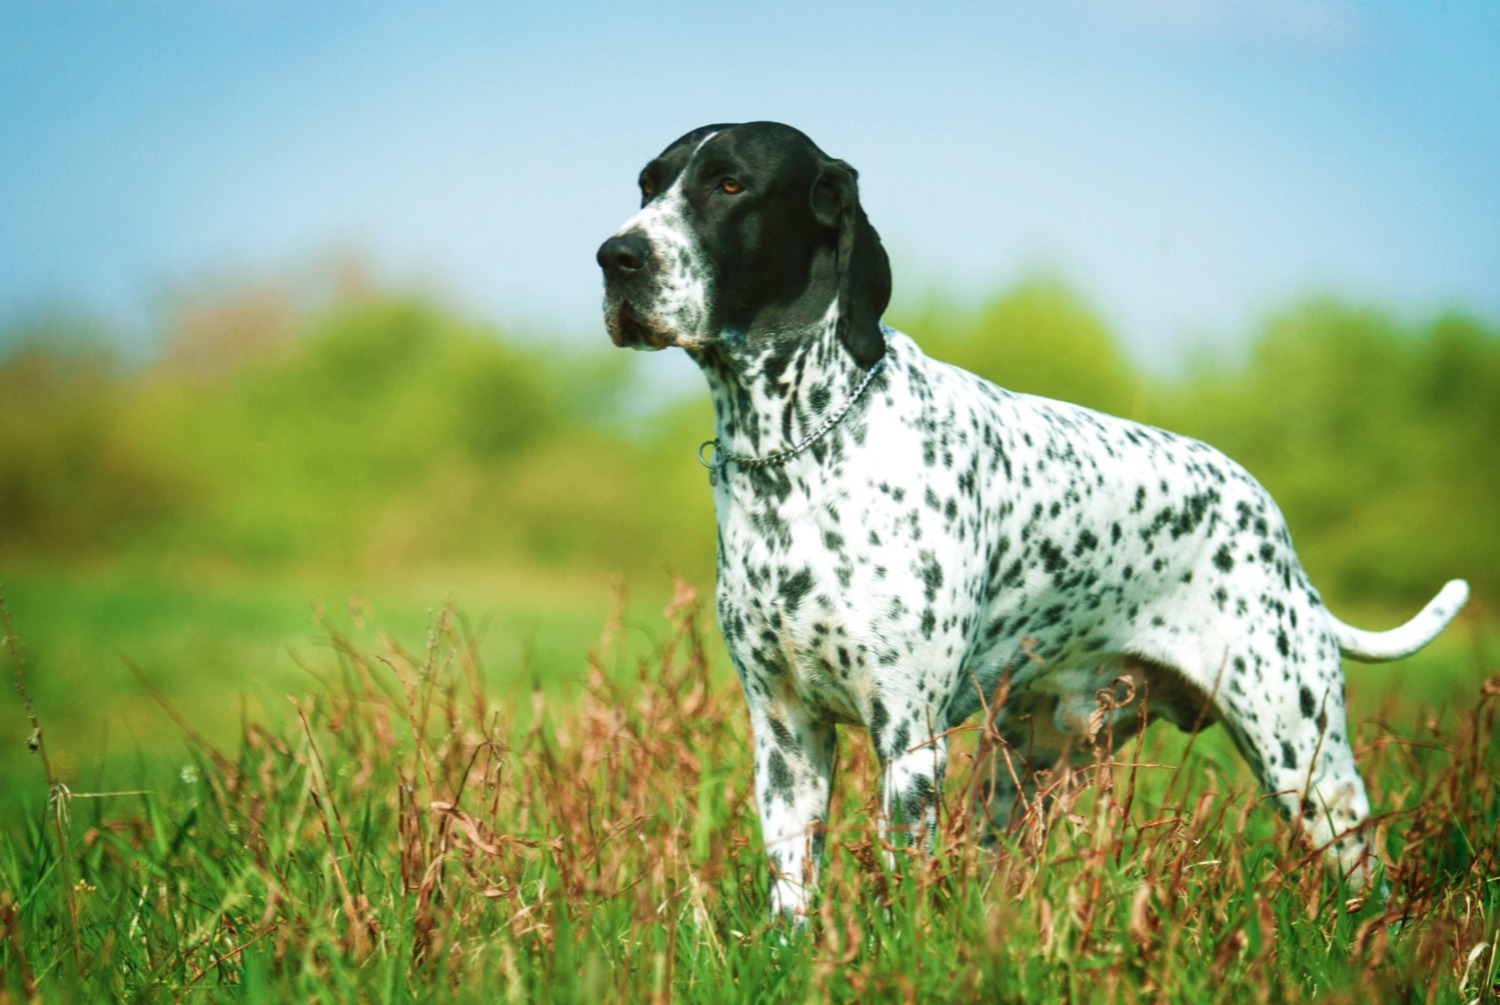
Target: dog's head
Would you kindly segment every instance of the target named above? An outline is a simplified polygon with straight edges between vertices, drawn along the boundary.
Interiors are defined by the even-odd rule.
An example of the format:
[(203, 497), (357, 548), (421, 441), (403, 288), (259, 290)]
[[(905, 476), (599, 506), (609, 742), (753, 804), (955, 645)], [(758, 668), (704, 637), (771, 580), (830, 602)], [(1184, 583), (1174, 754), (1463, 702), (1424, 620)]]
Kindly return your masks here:
[(885, 350), (879, 322), (891, 294), (888, 259), (859, 202), (856, 171), (845, 162), (828, 157), (800, 131), (776, 122), (704, 126), (681, 137), (645, 166), (639, 178), (643, 208), (598, 248), (597, 260), (604, 272), (606, 324), (614, 344), (644, 349), (680, 346), (694, 352), (714, 348), (756, 347), (756, 343), (808, 331), (836, 311), (838, 337), (861, 364), (870, 366)]

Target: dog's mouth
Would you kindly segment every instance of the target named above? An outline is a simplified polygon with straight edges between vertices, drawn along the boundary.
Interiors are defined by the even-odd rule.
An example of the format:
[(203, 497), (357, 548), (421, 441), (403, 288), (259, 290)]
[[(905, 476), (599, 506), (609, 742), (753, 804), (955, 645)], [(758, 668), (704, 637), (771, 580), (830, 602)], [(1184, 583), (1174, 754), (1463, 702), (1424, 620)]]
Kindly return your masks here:
[(627, 302), (622, 301), (613, 303), (607, 301), (605, 307), (606, 327), (615, 346), (647, 351), (656, 351), (679, 344), (677, 332), (652, 315), (642, 316)]

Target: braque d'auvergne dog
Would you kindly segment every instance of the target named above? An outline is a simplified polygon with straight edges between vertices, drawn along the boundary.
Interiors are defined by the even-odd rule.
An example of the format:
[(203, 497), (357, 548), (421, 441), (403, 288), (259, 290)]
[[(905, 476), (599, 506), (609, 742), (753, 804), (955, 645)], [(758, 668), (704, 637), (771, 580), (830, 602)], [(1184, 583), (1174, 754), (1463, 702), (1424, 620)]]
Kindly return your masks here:
[[(1032, 772), (1064, 762), (1104, 714), (1123, 732), (1140, 712), (1140, 702), (1112, 708), (1095, 697), (1125, 676), (1147, 699), (1147, 713), (1189, 729), (1221, 722), (1280, 809), (1357, 889), (1369, 883), (1377, 862), (1364, 826), (1370, 807), (1347, 737), (1340, 654), (1368, 662), (1401, 659), (1431, 641), (1466, 601), (1467, 585), (1453, 580), (1409, 624), (1379, 634), (1353, 629), (1328, 612), (1298, 562), (1280, 511), (1242, 467), (1203, 443), (1057, 401), (1011, 392), (925, 356), (910, 338), (881, 325), (891, 286), (888, 259), (859, 202), (855, 171), (788, 125), (762, 122), (701, 127), (676, 140), (640, 172), (641, 209), (599, 248), (608, 332), (617, 346), (685, 349), (706, 375), (715, 409), (716, 438), (703, 446), (719, 525), (717, 615), (751, 712), (756, 793), (771, 870), (772, 911), (805, 914), (815, 887), (839, 722), (867, 726), (882, 765), (885, 816), (932, 842), (950, 729), (1002, 694), (994, 725)], [(974, 812), (1008, 822), (1025, 769), (998, 773)]]

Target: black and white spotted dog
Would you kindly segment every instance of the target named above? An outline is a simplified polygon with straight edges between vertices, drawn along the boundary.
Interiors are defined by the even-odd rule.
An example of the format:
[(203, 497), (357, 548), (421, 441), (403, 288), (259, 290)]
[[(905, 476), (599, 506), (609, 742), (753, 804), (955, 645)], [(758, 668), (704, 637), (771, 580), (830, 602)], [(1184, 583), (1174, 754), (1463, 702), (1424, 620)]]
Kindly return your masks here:
[[(672, 144), (640, 172), (641, 210), (599, 248), (608, 332), (618, 346), (685, 349), (706, 374), (716, 412), (716, 437), (699, 455), (710, 468), (719, 529), (717, 602), (720, 623), (749, 705), (755, 745), (755, 786), (771, 868), (773, 912), (806, 913), (815, 883), (839, 722), (867, 726), (882, 764), (886, 816), (931, 838), (947, 752), (946, 734), (997, 693), (1009, 696), (996, 715), (998, 731), (1035, 772), (1081, 750), (1103, 714), (1124, 731), (1139, 713), (1139, 702), (1111, 709), (1095, 696), (1124, 676), (1149, 699), (1147, 713), (1189, 728), (1221, 722), (1281, 809), (1357, 888), (1368, 883), (1376, 862), (1363, 827), (1370, 808), (1347, 738), (1340, 654), (1368, 662), (1401, 659), (1430, 642), (1466, 601), (1467, 585), (1454, 580), (1407, 626), (1377, 634), (1348, 627), (1326, 609), (1298, 562), (1278, 507), (1244, 469), (1205, 444), (1064, 403), (1011, 392), (925, 356), (909, 338), (880, 325), (891, 287), (887, 257), (859, 202), (855, 171), (785, 124), (763, 122), (698, 128)], [(977, 812), (1004, 823), (1026, 792), (1002, 769)]]

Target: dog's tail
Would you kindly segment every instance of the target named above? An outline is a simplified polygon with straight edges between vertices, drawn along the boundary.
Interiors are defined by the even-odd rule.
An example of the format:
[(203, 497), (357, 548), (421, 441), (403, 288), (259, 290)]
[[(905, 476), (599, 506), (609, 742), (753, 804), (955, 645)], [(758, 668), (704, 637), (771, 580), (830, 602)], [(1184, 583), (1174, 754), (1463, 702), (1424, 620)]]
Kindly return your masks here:
[(1469, 591), (1464, 580), (1452, 580), (1412, 619), (1400, 627), (1382, 632), (1363, 631), (1349, 626), (1330, 614), (1336, 636), (1344, 656), (1363, 662), (1387, 662), (1408, 657), (1430, 643), (1450, 622), (1467, 600)]

